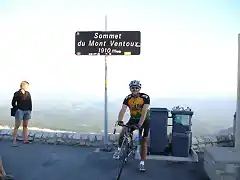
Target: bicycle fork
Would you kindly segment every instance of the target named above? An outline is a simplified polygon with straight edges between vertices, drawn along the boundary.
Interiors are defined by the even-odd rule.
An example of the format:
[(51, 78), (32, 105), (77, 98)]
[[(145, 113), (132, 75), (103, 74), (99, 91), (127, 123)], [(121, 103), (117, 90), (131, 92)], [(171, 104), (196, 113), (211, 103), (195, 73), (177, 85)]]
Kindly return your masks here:
[(128, 150), (127, 155), (125, 159), (125, 162), (127, 162), (128, 156), (129, 158), (132, 154), (134, 157), (135, 153), (135, 152), (133, 148), (133, 141), (131, 135), (130, 138), (128, 140)]

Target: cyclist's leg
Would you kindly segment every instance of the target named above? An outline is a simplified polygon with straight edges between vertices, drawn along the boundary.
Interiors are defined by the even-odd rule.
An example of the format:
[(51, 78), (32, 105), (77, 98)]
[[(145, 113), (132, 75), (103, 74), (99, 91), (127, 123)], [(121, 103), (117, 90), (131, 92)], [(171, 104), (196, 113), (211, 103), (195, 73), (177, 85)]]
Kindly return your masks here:
[(144, 166), (144, 162), (147, 158), (147, 152), (148, 148), (147, 145), (148, 141), (149, 129), (149, 120), (146, 120), (143, 125), (142, 127), (143, 129), (143, 133), (141, 145), (141, 149), (140, 154), (141, 158), (140, 165), (140, 171), (144, 171), (146, 170)]

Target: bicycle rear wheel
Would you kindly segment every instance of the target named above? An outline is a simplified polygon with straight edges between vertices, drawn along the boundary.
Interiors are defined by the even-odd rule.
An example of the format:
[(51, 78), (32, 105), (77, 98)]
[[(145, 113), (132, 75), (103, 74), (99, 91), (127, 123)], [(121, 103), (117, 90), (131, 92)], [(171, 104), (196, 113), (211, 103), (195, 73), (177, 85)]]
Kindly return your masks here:
[(117, 180), (119, 180), (124, 166), (127, 161), (129, 149), (129, 145), (128, 140), (127, 138), (124, 138), (121, 148), (120, 159), (120, 167), (117, 169), (119, 169), (118, 172)]

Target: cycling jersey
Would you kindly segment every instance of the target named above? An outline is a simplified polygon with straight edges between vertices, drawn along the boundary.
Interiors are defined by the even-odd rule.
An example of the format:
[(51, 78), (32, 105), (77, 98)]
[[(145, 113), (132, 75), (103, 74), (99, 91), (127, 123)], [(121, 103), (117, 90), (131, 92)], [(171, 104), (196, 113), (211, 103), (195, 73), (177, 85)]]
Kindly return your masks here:
[[(146, 104), (150, 105), (150, 98), (147, 94), (143, 93), (138, 93), (140, 94), (136, 97), (135, 97), (131, 94), (126, 97), (123, 102), (123, 104), (128, 106), (130, 110), (130, 113), (131, 119), (140, 119), (142, 111), (142, 109), (145, 103)], [(150, 119), (149, 118), (149, 111), (148, 111), (146, 116), (146, 120)]]

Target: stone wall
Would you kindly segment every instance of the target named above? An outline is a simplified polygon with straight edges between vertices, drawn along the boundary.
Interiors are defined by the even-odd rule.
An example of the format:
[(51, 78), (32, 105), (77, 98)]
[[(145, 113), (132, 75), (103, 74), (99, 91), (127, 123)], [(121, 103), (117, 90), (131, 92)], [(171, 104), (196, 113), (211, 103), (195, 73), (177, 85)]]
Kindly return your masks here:
[[(96, 133), (85, 133), (63, 132), (53, 132), (35, 131), (31, 130), (33, 131), (29, 131), (29, 140), (36, 142), (50, 144), (62, 144), (69, 145), (90, 146), (102, 146), (104, 142), (104, 134)], [(231, 134), (226, 134), (224, 135), (217, 135), (207, 136), (193, 137), (192, 145), (194, 149), (198, 152), (203, 152), (206, 146), (233, 146), (233, 135)], [(0, 129), (0, 140), (11, 140), (11, 136), (12, 130), (8, 128), (4, 128), (6, 129)], [(118, 134), (108, 134), (109, 144), (110, 145), (115, 145), (117, 144)], [(19, 131), (18, 136), (18, 140), (22, 140), (22, 133), (23, 132)], [(137, 143), (138, 136), (135, 133), (134, 138), (135, 143)]]

